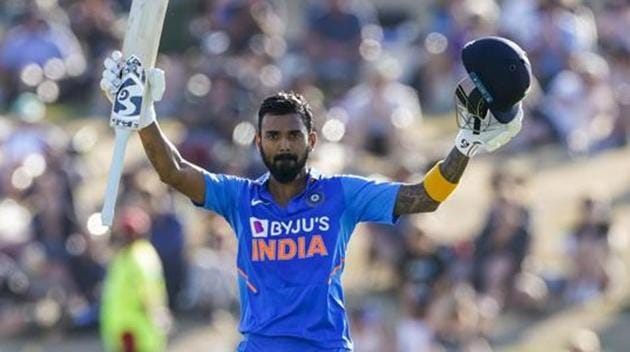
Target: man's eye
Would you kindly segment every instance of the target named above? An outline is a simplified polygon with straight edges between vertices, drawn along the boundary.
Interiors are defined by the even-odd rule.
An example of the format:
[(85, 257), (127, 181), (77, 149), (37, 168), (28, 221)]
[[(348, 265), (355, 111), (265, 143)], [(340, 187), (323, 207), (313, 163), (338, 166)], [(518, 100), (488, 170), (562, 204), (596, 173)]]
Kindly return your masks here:
[(277, 134), (268, 134), (267, 137), (268, 139), (273, 140), (277, 140), (279, 138)]

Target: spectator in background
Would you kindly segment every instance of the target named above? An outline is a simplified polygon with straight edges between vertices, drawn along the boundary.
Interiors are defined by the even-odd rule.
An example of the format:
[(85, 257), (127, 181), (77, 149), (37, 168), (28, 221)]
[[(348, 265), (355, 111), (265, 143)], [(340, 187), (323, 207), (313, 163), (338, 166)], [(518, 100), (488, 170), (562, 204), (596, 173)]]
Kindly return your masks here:
[(150, 204), (151, 226), (151, 234), (150, 239), (160, 258), (164, 269), (165, 281), (168, 295), (169, 305), (172, 310), (178, 310), (178, 298), (184, 287), (186, 279), (186, 272), (187, 264), (184, 251), (184, 227), (181, 219), (174, 211), (172, 194), (169, 192), (161, 195), (147, 194), (148, 199), (144, 204)]
[(535, 47), (540, 39), (538, 27), (540, 26), (541, 16), (539, 5), (540, 0), (504, 0), (501, 6), (500, 17), (500, 32), (504, 35), (509, 37), (521, 44), (526, 51), (530, 48)]
[(600, 42), (606, 47), (612, 44), (621, 47), (630, 48), (630, 39), (627, 34), (627, 20), (630, 13), (630, 7), (626, 1), (622, 0), (610, 0), (603, 2), (601, 11), (597, 15), (597, 26), (600, 37)]
[(108, 0), (85, 0), (75, 2), (68, 10), (68, 14), (71, 22), (71, 26), (74, 32), (80, 38), (82, 45), (86, 48), (88, 59), (93, 60), (97, 59), (107, 54), (117, 44), (119, 39), (115, 37), (114, 31), (115, 23), (117, 17), (114, 11), (115, 3)]
[(419, 43), (426, 52), (420, 59), (422, 63), (415, 74), (414, 83), (423, 104), (427, 111), (437, 114), (444, 114), (451, 111), (453, 104), (452, 96), (454, 87), (464, 72), (460, 59), (461, 50), (466, 42), (483, 36), (496, 35), (499, 10), (498, 6), (494, 0), (446, 0), (435, 2), (430, 11), (431, 15), (428, 19), (427, 34), (421, 36), (423, 40)]
[(598, 352), (602, 351), (600, 339), (598, 335), (594, 331), (587, 329), (578, 329), (572, 333), (567, 344), (567, 352)]
[(236, 288), (232, 283), (237, 280), (236, 273), (232, 266), (236, 256), (235, 241), (231, 241), (232, 235), (229, 225), (218, 216), (211, 215), (204, 218), (203, 226), (204, 232), (207, 236), (203, 244), (193, 249), (190, 256), (187, 280), (187, 288), (185, 292), (184, 308), (197, 316), (210, 317), (218, 310), (228, 310), (235, 307), (238, 303), (238, 293)]
[(343, 99), (341, 104), (345, 109), (350, 119), (348, 123), (348, 142), (356, 148), (364, 150), (378, 157), (390, 157), (393, 151), (400, 149), (400, 136), (402, 129), (410, 127), (423, 118), (417, 95), (412, 88), (397, 81), (401, 69), (397, 60), (393, 58), (385, 58), (378, 62), (367, 66), (366, 83), (361, 83), (350, 90)]
[(91, 328), (97, 326), (99, 319), (99, 312), (101, 292), (100, 290), (105, 274), (105, 267), (95, 258), (97, 257), (95, 247), (87, 235), (80, 233), (75, 233), (70, 236), (66, 242), (66, 247), (68, 252), (69, 258), (67, 262), (67, 268), (73, 280), (82, 303), (77, 305), (76, 301), (68, 305), (69, 314), (71, 318), (71, 326), (78, 328)]
[(435, 337), (439, 347), (447, 351), (492, 351), (486, 338), (488, 331), (486, 321), (488, 315), (487, 308), (482, 307), (478, 302), (478, 296), (470, 285), (463, 283), (454, 283), (446, 290), (436, 297), (431, 306), (430, 313), (430, 318), (431, 324), (435, 332)]
[(7, 101), (11, 101), (17, 94), (20, 88), (18, 84), (21, 71), (25, 66), (32, 63), (42, 67), (51, 59), (67, 59), (72, 56), (83, 57), (81, 48), (76, 37), (68, 27), (61, 24), (48, 21), (36, 6), (30, 6), (17, 18), (17, 24), (7, 33), (0, 49), (0, 75), (6, 96)]
[(603, 201), (584, 196), (580, 202), (580, 213), (568, 239), (567, 250), (572, 262), (572, 272), (566, 290), (565, 297), (571, 302), (582, 302), (598, 296), (610, 285), (611, 278), (610, 263), (612, 256), (611, 249), (609, 245), (609, 235), (611, 223), (610, 205)]
[(166, 337), (170, 320), (167, 298), (162, 269), (159, 258), (153, 247), (144, 237), (149, 233), (151, 224), (149, 216), (139, 208), (129, 207), (120, 211), (117, 217), (112, 239), (114, 243), (116, 253), (110, 263), (104, 285), (101, 312), (101, 333), (105, 351), (121, 351), (125, 352), (146, 351), (163, 351), (166, 347)]
[(533, 33), (532, 37), (537, 39), (530, 42), (531, 46), (524, 48), (528, 52), (532, 61), (536, 63), (532, 67), (544, 90), (554, 77), (568, 66), (571, 55), (584, 51), (592, 51), (596, 47), (597, 31), (593, 14), (590, 10), (582, 5), (576, 0), (539, 0), (537, 20), (534, 25), (528, 26)]
[(434, 335), (435, 333), (428, 318), (428, 306), (429, 300), (427, 291), (410, 288), (405, 292), (404, 305), (405, 309), (402, 318), (397, 322), (396, 333), (396, 340), (397, 352), (425, 352), (435, 351), (437, 346)]
[(401, 267), (404, 279), (404, 283), (402, 287), (402, 300), (404, 316), (397, 324), (396, 330), (397, 338), (397, 352), (433, 351), (436, 346), (434, 319), (432, 305), (450, 290), (450, 285), (449, 266), (452, 262), (452, 254), (448, 248), (439, 246), (419, 228), (415, 228), (408, 234), (406, 250)]
[(305, 49), (309, 58), (320, 81), (319, 84), (324, 87), (326, 91), (335, 91), (332, 96), (337, 96), (357, 81), (359, 74), (359, 65), (361, 58), (359, 47), (361, 43), (361, 30), (365, 24), (365, 20), (349, 0), (326, 0), (324, 6), (309, 8), (308, 21), (308, 32), (305, 44)]
[(351, 323), (351, 329), (353, 334), (354, 352), (393, 352), (393, 348), (390, 337), (387, 332), (385, 327), (386, 323), (382, 313), (378, 308), (372, 305), (365, 303), (362, 307), (350, 310), (349, 314)]
[(30, 155), (44, 155), (48, 148), (51, 126), (46, 124), (41, 121), (46, 113), (46, 106), (33, 93), (23, 93), (15, 101), (13, 108), (16, 121), (15, 127), (3, 142), (2, 146), (3, 152), (6, 156), (3, 161), (4, 166), (10, 169), (18, 166)]
[(68, 237), (81, 231), (76, 215), (72, 181), (69, 175), (63, 167), (63, 154), (54, 156), (49, 152), (47, 156), (47, 167), (44, 173), (35, 180), (33, 194), (30, 198), (30, 203), (33, 210), (32, 229), (35, 239), (43, 245), (50, 260), (66, 262), (68, 258), (66, 243)]
[(593, 53), (583, 52), (571, 57), (571, 69), (560, 72), (549, 84), (549, 91), (545, 98), (543, 109), (546, 116), (569, 152), (573, 154), (582, 154), (598, 151), (608, 146), (618, 146), (623, 144), (624, 136), (615, 135), (614, 129), (619, 117), (619, 109), (612, 89), (609, 82), (610, 76), (609, 66), (602, 57)]
[(506, 300), (514, 292), (514, 279), (521, 271), (521, 266), (528, 252), (531, 239), (529, 211), (524, 204), (524, 180), (522, 176), (511, 173), (506, 170), (497, 170), (491, 179), (494, 198), (485, 224), (481, 232), (475, 239), (472, 272), (472, 281), (475, 288), (482, 296), (495, 302), (499, 307), (503, 307)]
[(253, 42), (268, 30), (278, 30), (279, 28), (267, 25), (268, 15), (273, 15), (273, 10), (270, 4), (264, 1), (256, 0), (236, 0), (232, 1), (217, 2), (214, 6), (213, 10), (210, 14), (214, 21), (214, 25), (216, 29), (224, 31), (227, 36), (229, 47), (227, 53), (231, 55), (238, 55), (251, 52), (252, 46), (257, 45)]
[(613, 134), (618, 135), (625, 135), (625, 145), (630, 144), (630, 45), (623, 47), (615, 47), (610, 50), (611, 60), (610, 58), (611, 72), (611, 83), (615, 98), (619, 105), (619, 118), (616, 125), (613, 130)]
[[(429, 114), (444, 114), (452, 112), (453, 100), (452, 95), (455, 87), (459, 79), (463, 73), (463, 66), (455, 59), (450, 51), (442, 50), (443, 51), (431, 52), (427, 56), (427, 62), (419, 68), (415, 75), (413, 83), (418, 92), (423, 109)], [(437, 49), (430, 49), (435, 51)]]
[(618, 125), (614, 129), (616, 133), (624, 133), (626, 136), (626, 144), (630, 142), (630, 36), (627, 35), (628, 27), (628, 18), (630, 18), (630, 6), (622, 0), (613, 0), (604, 2), (602, 12), (598, 13), (597, 20), (598, 30), (600, 34), (600, 40), (603, 55), (610, 66), (610, 82), (620, 109), (620, 117)]

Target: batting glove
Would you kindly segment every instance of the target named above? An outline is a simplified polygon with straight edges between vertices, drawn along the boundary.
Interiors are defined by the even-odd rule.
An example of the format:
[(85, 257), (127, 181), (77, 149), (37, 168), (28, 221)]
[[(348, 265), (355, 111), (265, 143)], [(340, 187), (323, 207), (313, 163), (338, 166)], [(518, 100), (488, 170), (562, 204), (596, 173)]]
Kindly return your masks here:
[(455, 139), (455, 145), (461, 153), (469, 157), (474, 156), (478, 151), (483, 150), (487, 152), (492, 152), (498, 149), (504, 145), (517, 135), (521, 129), (524, 114), (522, 107), (519, 102), (518, 112), (515, 118), (507, 124), (503, 124), (497, 121), (490, 111), (485, 118), (491, 119), (488, 125), (492, 127), (482, 130), (477, 130), (473, 128), (461, 128)]
[[(100, 86), (105, 95), (113, 105), (113, 111), (110, 121), (111, 126), (134, 130), (138, 130), (146, 127), (155, 121), (155, 110), (152, 102), (161, 100), (165, 90), (165, 80), (164, 71), (154, 68), (146, 70), (141, 66), (141, 62), (132, 56), (125, 61), (120, 51), (115, 51), (105, 59)], [(149, 89), (149, 96), (152, 101), (145, 110), (144, 114), (140, 114), (142, 98), (146, 89)]]

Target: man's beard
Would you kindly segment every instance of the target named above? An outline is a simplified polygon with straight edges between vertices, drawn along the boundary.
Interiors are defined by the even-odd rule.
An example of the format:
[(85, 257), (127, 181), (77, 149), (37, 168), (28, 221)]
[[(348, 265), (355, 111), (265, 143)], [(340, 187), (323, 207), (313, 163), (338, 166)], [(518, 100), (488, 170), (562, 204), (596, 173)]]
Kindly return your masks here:
[(261, 146), (260, 152), (263, 162), (270, 172), (274, 179), (281, 183), (289, 183), (295, 180), (305, 165), (309, 155), (308, 149), (306, 150), (301, 158), (294, 154), (279, 154), (274, 157), (273, 160), (269, 160)]

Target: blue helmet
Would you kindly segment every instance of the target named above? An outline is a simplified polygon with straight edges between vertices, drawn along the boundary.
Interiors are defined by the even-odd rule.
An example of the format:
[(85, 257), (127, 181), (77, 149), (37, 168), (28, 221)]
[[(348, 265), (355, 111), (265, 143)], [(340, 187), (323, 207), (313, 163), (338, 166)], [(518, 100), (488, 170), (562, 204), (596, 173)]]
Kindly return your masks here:
[[(520, 108), (520, 102), (525, 96), (531, 84), (531, 66), (526, 54), (516, 43), (501, 37), (485, 37), (470, 42), (465, 45), (461, 54), (462, 62), (475, 89), (467, 92), (465, 106), (476, 100), (476, 107), (482, 105), (491, 112), (500, 123), (507, 123), (516, 117)], [(458, 98), (461, 102), (463, 98), (462, 92), (456, 92)], [(481, 105), (480, 98), (486, 103)]]

